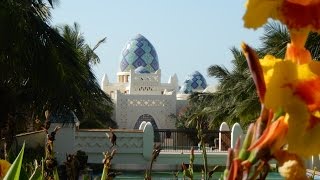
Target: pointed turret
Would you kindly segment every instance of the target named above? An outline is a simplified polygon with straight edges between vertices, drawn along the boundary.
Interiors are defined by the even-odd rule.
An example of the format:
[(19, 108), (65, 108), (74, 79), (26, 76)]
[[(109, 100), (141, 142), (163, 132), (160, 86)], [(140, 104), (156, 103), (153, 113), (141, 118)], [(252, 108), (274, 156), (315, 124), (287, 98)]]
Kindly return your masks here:
[(108, 79), (107, 74), (104, 74), (101, 82), (101, 89), (104, 89), (104, 86), (107, 86), (109, 84), (109, 80)]
[(176, 74), (176, 72), (174, 75), (169, 77), (169, 79), (168, 83), (171, 84), (178, 84), (178, 78)]
[(170, 75), (168, 82), (168, 84), (172, 84), (175, 88), (175, 90), (178, 90), (178, 78), (176, 74), (175, 74), (171, 76)]

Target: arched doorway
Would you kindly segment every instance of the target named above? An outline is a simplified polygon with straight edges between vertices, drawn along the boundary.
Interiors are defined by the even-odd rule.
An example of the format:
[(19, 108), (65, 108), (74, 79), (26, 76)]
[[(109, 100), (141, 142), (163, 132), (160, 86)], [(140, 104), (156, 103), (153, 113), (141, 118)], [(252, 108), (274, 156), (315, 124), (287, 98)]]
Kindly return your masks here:
[(136, 122), (134, 126), (134, 129), (138, 129), (140, 125), (143, 121), (148, 122), (150, 122), (152, 124), (153, 128), (154, 129), (158, 129), (157, 125), (154, 119), (151, 115), (147, 114), (144, 114), (140, 116)]
[[(151, 115), (147, 114), (144, 114), (140, 116), (134, 126), (134, 129), (138, 129), (140, 125), (143, 121), (148, 122), (150, 122), (154, 130), (157, 130), (158, 128), (158, 127), (154, 119)], [(160, 135), (158, 131), (156, 131), (154, 135), (154, 141), (156, 142), (160, 142)]]

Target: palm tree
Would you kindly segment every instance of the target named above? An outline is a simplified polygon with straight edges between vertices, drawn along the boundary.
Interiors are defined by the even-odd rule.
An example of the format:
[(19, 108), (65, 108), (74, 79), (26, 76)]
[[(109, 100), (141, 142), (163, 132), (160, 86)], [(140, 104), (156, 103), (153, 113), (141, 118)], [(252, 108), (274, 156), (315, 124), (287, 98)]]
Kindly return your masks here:
[(262, 47), (259, 49), (262, 54), (270, 54), (278, 58), (284, 58), (286, 50), (287, 44), (290, 43), (290, 36), (288, 30), (284, 25), (280, 23), (275, 21), (271, 21), (271, 22), (267, 24), (263, 27), (264, 31), (263, 35), (260, 38), (260, 39), (262, 43)]
[[(209, 76), (217, 78), (219, 83), (217, 90), (217, 92), (213, 93), (215, 97), (212, 102), (212, 109), (217, 115), (213, 114), (213, 121), (218, 120), (217, 118), (222, 118), (231, 123), (238, 122), (243, 123), (241, 124), (246, 125), (256, 118), (260, 112), (260, 108), (254, 85), (246, 62), (244, 54), (236, 48), (232, 48), (231, 51), (233, 55), (234, 59), (231, 61), (233, 66), (230, 71), (223, 67), (216, 65), (212, 66), (208, 68), (208, 72)], [(226, 114), (228, 117), (223, 118)]]
[[(181, 121), (194, 121), (194, 117), (206, 114), (210, 122), (211, 126), (217, 127), (222, 121), (226, 121), (230, 123), (239, 122), (243, 125), (247, 125), (259, 116), (260, 106), (254, 84), (249, 71), (244, 55), (237, 48), (232, 48), (231, 51), (234, 58), (232, 62), (233, 67), (229, 70), (223, 66), (213, 65), (208, 68), (208, 75), (217, 79), (218, 79), (218, 84), (217, 91), (213, 93), (196, 93), (190, 96), (190, 106), (180, 120)], [(273, 21), (264, 26), (264, 32), (261, 38), (262, 46), (258, 49), (258, 53), (261, 57), (267, 54), (271, 54), (278, 58), (284, 58), (287, 45), (290, 41), (290, 36), (287, 28), (278, 22)], [(313, 32), (311, 32), (308, 37), (306, 44), (306, 48), (311, 52), (312, 57), (316, 60), (320, 60), (320, 34)]]
[[(17, 115), (31, 119), (38, 114), (43, 115), (46, 109), (53, 111), (60, 109), (69, 110), (83, 111), (86, 104), (98, 102), (103, 96), (106, 101), (102, 102), (108, 104), (107, 97), (100, 89), (98, 84), (95, 79), (88, 62), (84, 60), (74, 47), (49, 25), (50, 13), (50, 8), (48, 5), (52, 6), (55, 1), (50, 0), (46, 1), (42, 0), (33, 1), (21, 0), (23, 1), (7, 0), (3, 0), (0, 4), (0, 21), (2, 28), (0, 28), (0, 134), (0, 138), (5, 137), (7, 144), (5, 150), (8, 150), (14, 132), (11, 132), (14, 122), (18, 120)], [(26, 119), (18, 119), (23, 122)], [(90, 99), (90, 103), (87, 100)]]
[(209, 67), (208, 72), (209, 76), (214, 77), (218, 79), (218, 84), (217, 91), (213, 93), (194, 93), (189, 97), (190, 102), (189, 104), (190, 108), (188, 108), (183, 117), (185, 121), (189, 122), (190, 125), (195, 124), (196, 120), (203, 116), (210, 124), (210, 128), (217, 128), (224, 120), (230, 123), (239, 122), (244, 126), (248, 125), (251, 122), (259, 115), (260, 110), (260, 106), (253, 82), (243, 53), (236, 48), (232, 48), (231, 51), (234, 58), (232, 61), (233, 68), (229, 70), (223, 66), (215, 65)]
[(76, 103), (69, 97), (75, 94), (79, 94), (81, 88), (78, 82), (85, 81), (87, 74), (86, 70), (88, 65), (80, 61), (78, 56), (75, 52), (63, 38), (49, 26), (47, 20), (49, 17), (49, 9), (43, 1), (21, 1), (5, 0), (1, 2), (1, 10), (0, 21), (5, 28), (1, 28), (0, 53), (0, 58), (1, 64), (0, 68), (1, 76), (0, 88), (4, 93), (0, 94), (5, 98), (11, 98), (12, 102), (19, 101), (23, 97), (37, 104), (44, 104), (48, 101), (50, 105), (57, 107)]
[(83, 35), (80, 31), (80, 26), (79, 24), (75, 22), (72, 27), (68, 25), (58, 26), (56, 29), (59, 33), (65, 40), (69, 42), (72, 47), (76, 50), (76, 52), (80, 54), (81, 58), (82, 58), (89, 63), (94, 65), (100, 63), (100, 59), (96, 53), (94, 52), (100, 45), (106, 41), (106, 37), (105, 37), (98, 41), (98, 43), (92, 48), (87, 44), (85, 43), (85, 39)]
[[(259, 50), (262, 55), (269, 54), (270, 54), (278, 58), (284, 58), (285, 56), (286, 49), (287, 45), (287, 43), (290, 43), (290, 35), (287, 28), (282, 24), (276, 21), (271, 21), (262, 28), (264, 28), (264, 32), (261, 38), (260, 39), (262, 43), (262, 45), (259, 49)], [(316, 32), (310, 32), (305, 46), (311, 53), (313, 59), (318, 60), (320, 59), (320, 35)]]
[[(87, 83), (87, 94), (82, 100), (82, 112), (77, 114), (81, 121), (81, 127), (92, 128), (111, 127), (115, 127), (115, 122), (111, 121), (112, 102), (109, 96), (106, 95), (100, 88), (96, 81), (95, 77), (90, 70)], [(92, 48), (86, 43), (84, 37), (80, 31), (80, 25), (74, 22), (73, 26), (65, 25), (57, 27), (56, 30), (60, 33), (62, 37), (67, 40), (77, 53), (82, 61), (86, 62), (89, 66), (97, 64), (100, 62), (98, 55), (94, 52), (101, 44), (105, 42), (106, 38), (99, 40), (97, 44)]]
[(65, 41), (57, 34), (53, 32), (47, 22), (50, 15), (48, 8), (43, 1), (21, 1), (5, 0), (0, 2), (0, 21), (2, 25), (0, 29), (0, 97), (1, 101), (0, 110), (0, 138), (4, 137), (7, 142), (5, 150), (10, 147), (10, 142), (13, 132), (12, 123), (16, 118), (17, 112), (23, 109), (34, 109), (37, 104), (44, 104), (53, 92), (52, 91), (56, 83), (58, 87), (62, 86), (62, 74), (65, 70), (62, 62), (66, 60), (66, 56), (60, 59), (61, 53), (55, 53), (59, 49), (63, 49), (64, 54), (68, 54), (71, 58), (70, 63), (76, 59), (76, 57), (70, 48), (66, 48)]

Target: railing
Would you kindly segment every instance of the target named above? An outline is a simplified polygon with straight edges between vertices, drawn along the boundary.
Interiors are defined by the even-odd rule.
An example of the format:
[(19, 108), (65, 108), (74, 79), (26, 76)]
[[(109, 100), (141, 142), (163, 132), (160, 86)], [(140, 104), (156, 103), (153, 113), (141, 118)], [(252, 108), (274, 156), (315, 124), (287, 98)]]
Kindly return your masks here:
[[(190, 130), (168, 129), (155, 129), (154, 132), (154, 142), (161, 145), (162, 152), (183, 152), (188, 151), (191, 149), (192, 145), (196, 151), (200, 151), (201, 150), (199, 142), (200, 142), (199, 138), (197, 136), (197, 131), (195, 130)], [(206, 130), (208, 131), (203, 131), (204, 141), (206, 148), (208, 152), (218, 151), (219, 149), (219, 133), (222, 133), (224, 138), (222, 139), (224, 143), (222, 144), (225, 146), (229, 146), (222, 149), (229, 148), (230, 146), (230, 137), (229, 139), (227, 138), (231, 136), (229, 131), (218, 131)]]

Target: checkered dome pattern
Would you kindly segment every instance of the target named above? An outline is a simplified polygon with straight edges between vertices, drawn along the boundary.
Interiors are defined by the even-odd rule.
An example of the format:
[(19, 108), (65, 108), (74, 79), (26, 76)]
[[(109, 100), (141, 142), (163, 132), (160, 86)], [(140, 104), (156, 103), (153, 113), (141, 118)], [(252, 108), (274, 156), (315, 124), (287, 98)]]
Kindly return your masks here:
[(192, 92), (204, 90), (207, 86), (206, 80), (205, 79), (200, 72), (196, 71), (195, 72), (188, 76), (184, 82), (180, 90), (181, 93), (187, 94), (191, 94)]
[(144, 68), (146, 67), (141, 66), (135, 69), (135, 71), (136, 74), (142, 74), (151, 73), (147, 70), (149, 69)]
[(123, 72), (128, 72), (142, 66), (146, 71), (144, 72), (148, 72), (153, 73), (159, 69), (158, 57), (156, 52), (152, 44), (143, 36), (139, 34), (137, 36), (129, 41), (128, 42), (123, 50), (120, 58), (121, 60), (120, 66), (120, 70)]

